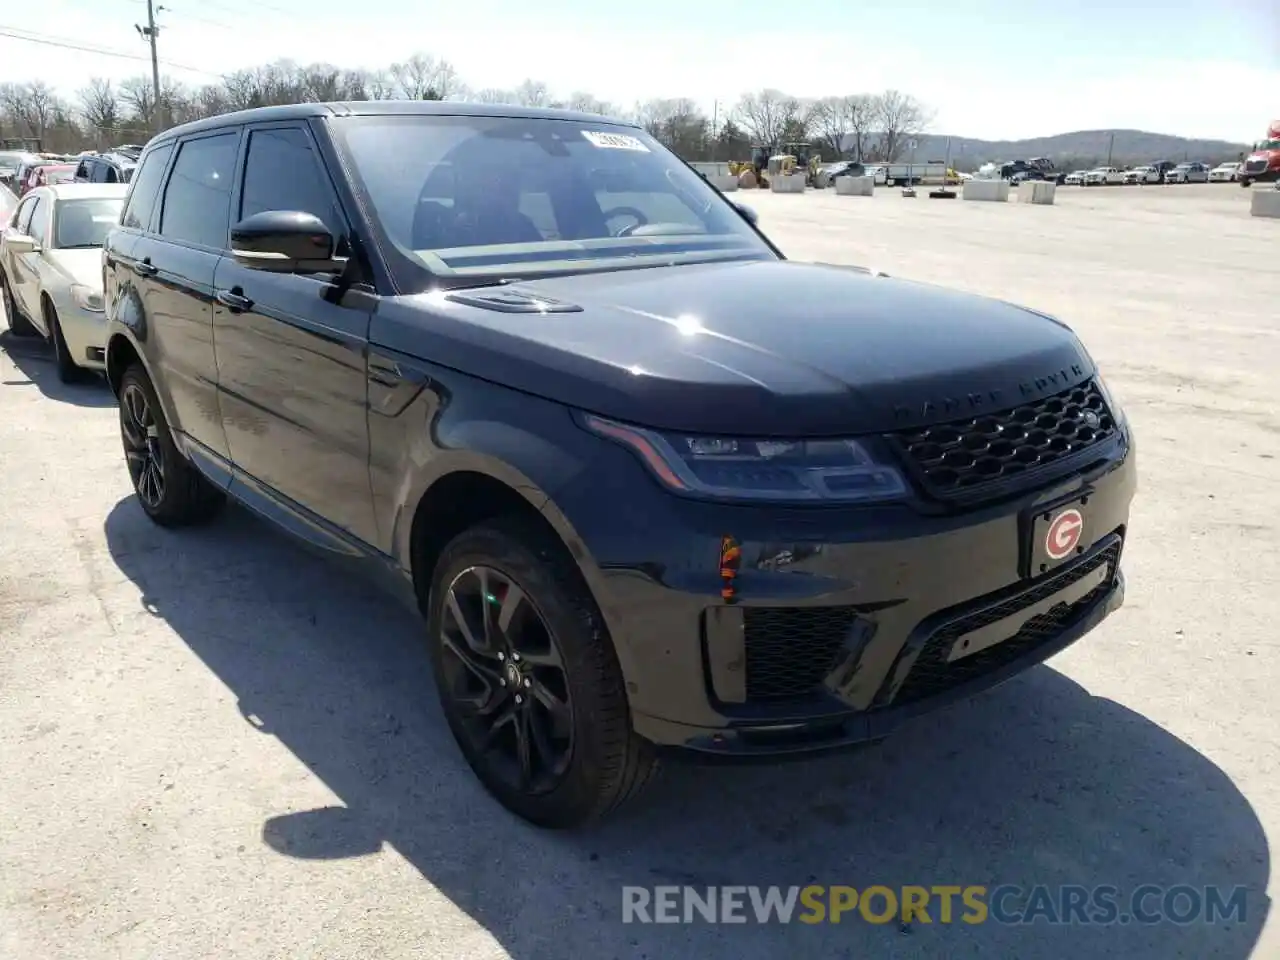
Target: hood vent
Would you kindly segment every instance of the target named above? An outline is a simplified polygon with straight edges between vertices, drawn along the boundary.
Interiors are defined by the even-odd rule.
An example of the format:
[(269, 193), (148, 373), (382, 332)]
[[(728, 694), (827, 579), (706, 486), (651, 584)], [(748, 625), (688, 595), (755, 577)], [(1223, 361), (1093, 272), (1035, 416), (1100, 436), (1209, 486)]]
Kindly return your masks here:
[(490, 292), (455, 292), (447, 295), (446, 300), (468, 306), (506, 313), (559, 313), (582, 312), (583, 308), (578, 305), (514, 290), (501, 290)]

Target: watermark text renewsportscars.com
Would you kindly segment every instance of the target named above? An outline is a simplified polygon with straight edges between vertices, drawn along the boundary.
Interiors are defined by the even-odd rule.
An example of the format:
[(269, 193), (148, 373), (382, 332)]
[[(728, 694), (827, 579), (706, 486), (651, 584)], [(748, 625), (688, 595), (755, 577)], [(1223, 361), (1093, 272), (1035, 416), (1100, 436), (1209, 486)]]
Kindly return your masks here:
[(1247, 915), (1247, 887), (1234, 887), (1145, 884), (1124, 892), (1117, 886), (1048, 885), (1020, 886), (1013, 885), (849, 886), (626, 886), (622, 888), (622, 919), (624, 923), (692, 924), (696, 923), (815, 924), (857, 922), (876, 924), (1034, 924), (1069, 925), (1243, 923)]

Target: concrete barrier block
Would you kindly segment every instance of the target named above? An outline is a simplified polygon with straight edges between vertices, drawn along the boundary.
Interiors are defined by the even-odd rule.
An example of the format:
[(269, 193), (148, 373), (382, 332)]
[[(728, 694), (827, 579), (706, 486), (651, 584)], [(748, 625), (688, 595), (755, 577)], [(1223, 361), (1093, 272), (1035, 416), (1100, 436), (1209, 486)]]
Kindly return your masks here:
[(805, 177), (801, 174), (794, 174), (790, 176), (777, 175), (770, 178), (770, 188), (772, 193), (803, 193), (805, 188)]
[(727, 174), (722, 175), (710, 175), (708, 178), (712, 185), (723, 192), (728, 192), (737, 191), (740, 185), (738, 177)]
[(1019, 184), (1017, 197), (1019, 203), (1025, 203), (1051, 205), (1055, 202), (1056, 183), (1047, 181), (1025, 181)]
[(1280, 218), (1280, 191), (1268, 184), (1265, 188), (1259, 188), (1252, 190), (1250, 213), (1253, 217)]
[(874, 177), (837, 177), (834, 181), (837, 195), (850, 196), (873, 196), (874, 188)]
[(965, 200), (999, 202), (1007, 202), (1010, 194), (1010, 184), (1004, 180), (985, 180), (975, 178), (964, 183), (961, 196)]

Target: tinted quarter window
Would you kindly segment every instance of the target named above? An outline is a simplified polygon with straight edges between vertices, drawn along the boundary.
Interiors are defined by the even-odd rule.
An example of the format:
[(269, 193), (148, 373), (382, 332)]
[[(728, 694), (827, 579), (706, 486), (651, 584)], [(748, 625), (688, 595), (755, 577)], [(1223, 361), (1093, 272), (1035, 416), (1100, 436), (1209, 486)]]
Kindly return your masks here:
[(145, 230), (150, 224), (152, 213), (156, 205), (163, 175), (173, 148), (173, 144), (165, 144), (149, 152), (143, 160), (141, 168), (134, 180), (127, 201), (123, 222), (124, 226)]
[(48, 236), (48, 213), (49, 203), (42, 197), (37, 197), (32, 206), (29, 229), (28, 234), (42, 245), (47, 244)]
[(228, 241), (232, 177), (239, 141), (239, 132), (232, 132), (185, 142), (181, 146), (164, 193), (159, 234), (170, 239), (184, 241), (218, 249), (225, 249)]
[(345, 233), (344, 225), (338, 215), (334, 193), (307, 133), (298, 127), (252, 131), (250, 137), (243, 182), (240, 219), (271, 209), (306, 212), (315, 215), (335, 234)]

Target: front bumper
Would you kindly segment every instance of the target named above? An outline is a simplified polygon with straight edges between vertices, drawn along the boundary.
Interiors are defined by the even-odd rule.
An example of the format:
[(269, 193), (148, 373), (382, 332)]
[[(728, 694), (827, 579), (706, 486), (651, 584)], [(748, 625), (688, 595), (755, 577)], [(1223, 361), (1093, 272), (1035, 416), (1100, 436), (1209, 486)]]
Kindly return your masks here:
[(86, 312), (68, 296), (55, 301), (59, 323), (70, 354), (77, 366), (92, 370), (105, 370), (105, 351), (108, 328), (105, 313)]
[[(855, 509), (739, 507), (690, 502), (651, 489), (616, 491), (617, 497), (583, 494), (573, 519), (576, 529), (601, 532), (587, 539), (597, 596), (619, 653), (637, 733), (659, 745), (727, 759), (813, 753), (878, 739), (908, 719), (987, 689), (1052, 656), (1091, 630), (1124, 601), (1120, 560), (1136, 478), (1132, 441), (1126, 429), (1108, 457), (1078, 475), (996, 505), (930, 514), (918, 504)], [(1086, 518), (1078, 554), (1056, 567), (1039, 570), (1031, 555), (1043, 516), (1077, 504)], [(724, 601), (721, 552), (726, 536), (739, 552), (731, 599)]]

